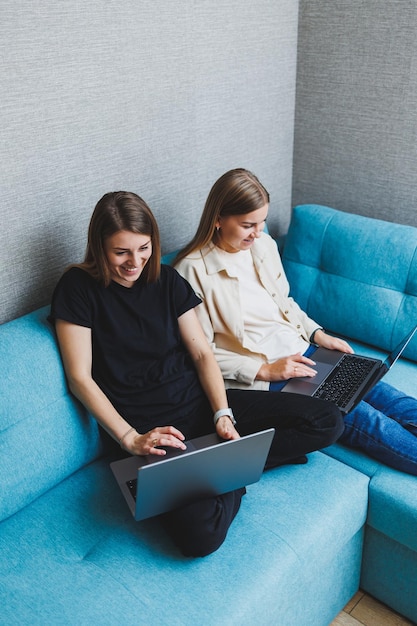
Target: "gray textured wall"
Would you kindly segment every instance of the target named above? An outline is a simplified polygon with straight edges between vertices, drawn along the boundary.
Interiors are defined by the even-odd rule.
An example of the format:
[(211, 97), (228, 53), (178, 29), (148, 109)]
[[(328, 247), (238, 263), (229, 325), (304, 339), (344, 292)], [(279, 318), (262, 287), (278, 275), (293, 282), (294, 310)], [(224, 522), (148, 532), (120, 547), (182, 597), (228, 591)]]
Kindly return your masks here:
[(255, 171), (272, 194), (270, 228), (275, 235), (286, 231), (290, 214), (298, 0), (230, 0), (221, 3), (210, 0), (122, 0), (67, 0), (61, 3), (54, 0), (2, 0), (0, 27), (0, 81), (1, 99), (0, 186), (0, 323), (50, 302), (52, 288), (65, 266), (83, 258), (88, 221), (96, 201), (107, 191), (121, 189), (134, 191), (145, 197), (159, 220), (165, 252), (184, 244), (193, 234), (206, 196), (214, 180), (231, 167), (244, 166)]
[(417, 4), (415, 0), (300, 0), (300, 9), (294, 155), (293, 203), (316, 202), (360, 214), (417, 226)]

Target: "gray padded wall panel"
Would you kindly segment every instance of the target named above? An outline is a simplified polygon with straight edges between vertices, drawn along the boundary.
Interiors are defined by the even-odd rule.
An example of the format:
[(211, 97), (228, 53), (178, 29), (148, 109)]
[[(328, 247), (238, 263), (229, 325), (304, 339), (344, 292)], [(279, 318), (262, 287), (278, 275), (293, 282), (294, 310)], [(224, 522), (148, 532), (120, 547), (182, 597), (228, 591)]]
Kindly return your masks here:
[(417, 4), (414, 0), (300, 0), (294, 158), (293, 203), (322, 203), (343, 210), (406, 224), (417, 225)]
[(152, 208), (161, 226), (164, 253), (184, 244), (194, 232), (208, 191), (218, 176), (231, 167), (242, 166), (254, 170), (271, 192), (270, 230), (276, 235), (286, 231), (290, 217), (298, 0), (229, 0), (225, 2), (177, 0), (127, 0), (55, 1), (3, 0), (0, 25), (1, 103), (0, 183), (1, 187), (0, 272), (0, 323), (50, 302), (52, 288), (66, 264), (81, 260), (84, 252), (87, 223), (96, 202), (107, 190), (124, 189), (140, 193)]

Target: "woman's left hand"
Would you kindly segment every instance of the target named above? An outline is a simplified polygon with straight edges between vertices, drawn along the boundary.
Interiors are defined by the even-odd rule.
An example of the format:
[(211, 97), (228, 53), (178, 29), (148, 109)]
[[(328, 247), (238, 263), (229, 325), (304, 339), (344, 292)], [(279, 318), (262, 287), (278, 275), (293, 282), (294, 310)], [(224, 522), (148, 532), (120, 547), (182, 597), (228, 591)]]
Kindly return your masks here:
[(228, 416), (221, 416), (217, 422), (216, 427), (216, 431), (219, 436), (220, 437), (226, 440), (238, 439), (240, 436), (232, 422)]
[(351, 346), (344, 340), (327, 334), (321, 330), (317, 330), (314, 337), (314, 342), (318, 345), (325, 348), (332, 350), (339, 350), (339, 351), (351, 354), (354, 352)]

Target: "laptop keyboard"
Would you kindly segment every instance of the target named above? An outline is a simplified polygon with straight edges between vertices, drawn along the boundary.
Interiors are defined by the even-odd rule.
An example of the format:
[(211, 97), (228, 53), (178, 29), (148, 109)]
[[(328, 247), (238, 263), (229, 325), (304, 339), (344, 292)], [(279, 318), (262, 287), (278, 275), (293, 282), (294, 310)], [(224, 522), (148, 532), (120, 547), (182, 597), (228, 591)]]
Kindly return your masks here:
[(334, 369), (326, 380), (318, 387), (313, 396), (322, 399), (331, 401), (341, 408), (345, 408), (369, 372), (371, 371), (375, 364), (374, 360), (365, 359), (361, 357), (352, 355), (344, 355), (337, 366)]

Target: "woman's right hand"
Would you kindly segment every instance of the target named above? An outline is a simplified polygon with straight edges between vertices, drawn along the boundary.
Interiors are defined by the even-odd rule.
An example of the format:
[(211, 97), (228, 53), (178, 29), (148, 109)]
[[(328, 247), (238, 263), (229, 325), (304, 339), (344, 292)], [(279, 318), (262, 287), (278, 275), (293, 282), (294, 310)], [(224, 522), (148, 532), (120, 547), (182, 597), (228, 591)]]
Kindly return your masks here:
[(152, 454), (162, 456), (166, 455), (166, 451), (163, 447), (171, 447), (185, 450), (186, 446), (184, 443), (185, 437), (179, 430), (171, 426), (157, 427), (144, 434), (139, 434), (136, 430), (132, 430), (124, 439), (121, 447), (133, 455), (137, 455), (142, 456)]
[(270, 382), (282, 381), (297, 377), (313, 377), (317, 372), (314, 368), (315, 362), (299, 353), (282, 358), (270, 364), (263, 364), (259, 370), (255, 379)]

